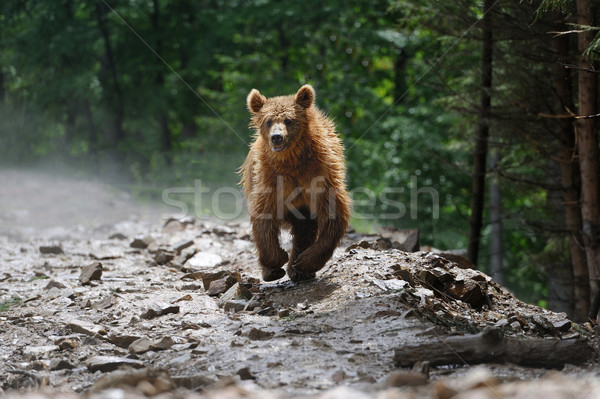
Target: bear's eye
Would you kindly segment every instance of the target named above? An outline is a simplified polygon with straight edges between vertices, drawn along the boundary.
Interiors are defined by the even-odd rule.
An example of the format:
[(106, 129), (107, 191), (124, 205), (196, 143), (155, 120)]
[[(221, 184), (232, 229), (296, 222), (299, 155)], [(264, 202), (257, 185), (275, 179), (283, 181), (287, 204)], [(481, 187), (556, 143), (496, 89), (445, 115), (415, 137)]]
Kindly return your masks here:
[(287, 117), (284, 121), (285, 125), (288, 126), (292, 123), (292, 120), (288, 118)]
[(270, 128), (272, 124), (272, 120), (270, 119), (269, 118), (266, 122), (266, 127), (269, 128)]

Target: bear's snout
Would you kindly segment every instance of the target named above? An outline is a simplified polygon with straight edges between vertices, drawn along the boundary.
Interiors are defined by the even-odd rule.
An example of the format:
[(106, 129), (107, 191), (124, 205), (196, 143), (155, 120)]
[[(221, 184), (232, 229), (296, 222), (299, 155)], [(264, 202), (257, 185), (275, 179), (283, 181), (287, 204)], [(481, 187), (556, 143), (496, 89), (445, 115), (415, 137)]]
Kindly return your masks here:
[(280, 124), (276, 124), (271, 131), (270, 138), (272, 145), (273, 150), (277, 152), (283, 150), (285, 146), (285, 128)]
[(278, 145), (280, 145), (283, 141), (283, 135), (280, 133), (273, 133), (271, 136), (271, 140), (273, 144)]

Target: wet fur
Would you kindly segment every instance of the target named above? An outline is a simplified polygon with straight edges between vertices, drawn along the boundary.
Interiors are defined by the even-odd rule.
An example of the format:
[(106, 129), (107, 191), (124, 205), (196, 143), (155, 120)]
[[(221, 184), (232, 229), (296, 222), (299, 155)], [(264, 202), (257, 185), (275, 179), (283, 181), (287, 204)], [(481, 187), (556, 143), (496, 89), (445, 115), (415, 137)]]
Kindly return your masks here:
[[(241, 169), (242, 177), (241, 181), (247, 198), (253, 233), (264, 281), (276, 280), (286, 275), (282, 267), (288, 262), (287, 272), (291, 280), (299, 281), (313, 278), (331, 256), (346, 230), (350, 216), (351, 201), (345, 187), (345, 165), (341, 141), (335, 131), (335, 126), (331, 120), (313, 105), (315, 94), (312, 86), (304, 85), (295, 95), (266, 98), (256, 90), (251, 91), (247, 100), (248, 107), (252, 115), (251, 125), (256, 131), (249, 153)], [(284, 131), (286, 149), (278, 152), (273, 150), (270, 140), (271, 131), (276, 124)], [(289, 256), (280, 246), (279, 235), (281, 228), (291, 228), (293, 248)], [(283, 198), (293, 198), (290, 209), (283, 207), (277, 196), (278, 178), (283, 191)], [(294, 198), (293, 192), (300, 188), (300, 194)]]

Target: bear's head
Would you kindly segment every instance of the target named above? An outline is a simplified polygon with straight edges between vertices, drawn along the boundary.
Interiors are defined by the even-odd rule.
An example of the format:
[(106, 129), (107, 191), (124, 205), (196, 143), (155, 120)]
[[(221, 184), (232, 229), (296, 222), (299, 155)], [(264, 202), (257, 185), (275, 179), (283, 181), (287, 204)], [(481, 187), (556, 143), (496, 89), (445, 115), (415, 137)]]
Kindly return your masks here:
[(254, 89), (250, 92), (247, 98), (247, 104), (248, 108), (252, 114), (252, 125), (274, 152), (282, 152), (298, 143), (308, 126), (307, 111), (313, 104), (315, 97), (315, 90), (308, 84), (301, 87), (295, 95), (267, 98), (260, 94), (259, 90)]

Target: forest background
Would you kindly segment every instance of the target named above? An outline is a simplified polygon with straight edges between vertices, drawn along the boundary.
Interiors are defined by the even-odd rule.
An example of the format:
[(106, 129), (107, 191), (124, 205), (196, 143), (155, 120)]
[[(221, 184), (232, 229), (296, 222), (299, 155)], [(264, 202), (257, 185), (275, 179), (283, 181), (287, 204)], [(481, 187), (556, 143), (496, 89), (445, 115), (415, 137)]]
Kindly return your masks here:
[[(594, 1), (488, 1), (329, 0), (325, 1), (229, 0), (11, 0), (0, 3), (0, 164), (7, 167), (51, 167), (102, 178), (114, 178), (141, 198), (161, 201), (165, 188), (202, 186), (210, 188), (237, 187), (237, 169), (246, 155), (251, 136), (245, 98), (252, 87), (269, 96), (294, 93), (305, 82), (315, 86), (318, 106), (334, 119), (346, 148), (349, 184), (355, 203), (352, 227), (367, 231), (385, 225), (420, 230), (421, 244), (445, 250), (462, 250), (476, 264), (523, 299), (566, 312), (579, 321), (587, 318), (598, 275), (598, 174), (596, 46), (596, 11)], [(204, 201), (198, 214), (211, 214), (210, 201)], [(225, 208), (238, 206), (222, 196)]]

